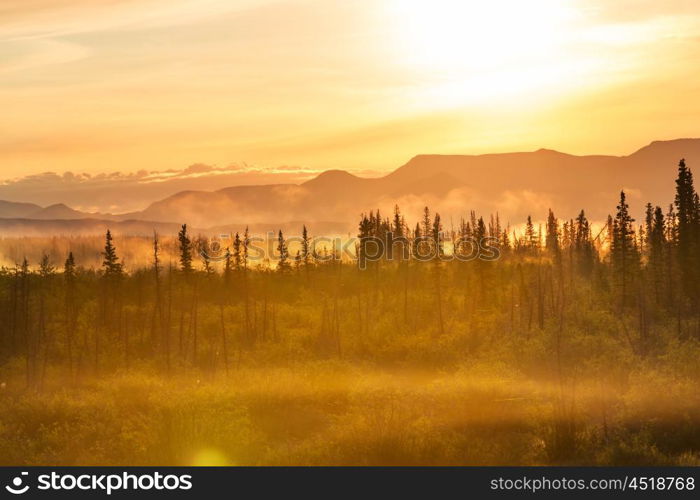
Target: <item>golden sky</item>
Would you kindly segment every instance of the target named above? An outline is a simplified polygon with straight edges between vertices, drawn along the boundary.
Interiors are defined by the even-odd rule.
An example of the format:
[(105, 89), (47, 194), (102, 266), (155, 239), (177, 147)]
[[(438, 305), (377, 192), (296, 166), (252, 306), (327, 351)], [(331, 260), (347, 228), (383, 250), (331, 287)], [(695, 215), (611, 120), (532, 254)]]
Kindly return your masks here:
[(474, 153), (551, 148), (573, 153), (627, 154), (653, 140), (699, 136), (700, 88), (700, 3), (696, 0), (638, 1), (627, 0), (431, 1), (393, 0), (2, 0), (0, 12), (0, 179), (48, 171), (98, 172), (176, 169), (198, 162), (222, 166), (241, 161), (260, 166), (300, 165), (317, 169), (394, 169), (417, 153)]

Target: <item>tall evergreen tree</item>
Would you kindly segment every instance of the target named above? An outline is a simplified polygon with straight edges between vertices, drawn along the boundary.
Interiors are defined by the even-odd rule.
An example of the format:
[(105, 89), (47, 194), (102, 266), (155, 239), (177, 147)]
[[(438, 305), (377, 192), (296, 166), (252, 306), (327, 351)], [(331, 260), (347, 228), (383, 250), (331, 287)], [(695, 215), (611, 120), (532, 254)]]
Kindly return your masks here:
[(697, 263), (700, 256), (698, 252), (698, 238), (700, 234), (700, 221), (698, 215), (698, 207), (697, 196), (694, 188), (692, 172), (686, 165), (684, 159), (680, 159), (678, 170), (678, 177), (676, 181), (676, 194), (674, 203), (676, 208), (677, 220), (677, 236), (678, 256), (681, 273), (681, 280), (686, 296), (697, 300), (698, 286), (698, 268)]
[(43, 254), (40, 262), (39, 271), (39, 275), (43, 278), (47, 278), (55, 273), (55, 267), (51, 264), (49, 256), (47, 254)]
[(644, 233), (645, 237), (644, 242), (645, 247), (644, 250), (648, 254), (650, 250), (650, 240), (654, 222), (654, 208), (651, 203), (647, 203), (645, 210)]
[(76, 266), (73, 253), (70, 251), (64, 265), (64, 278), (67, 283), (75, 281)]
[(300, 253), (300, 258), (304, 265), (308, 266), (310, 259), (310, 240), (306, 226), (304, 224), (302, 231), (302, 237)]
[(510, 230), (509, 224), (507, 224), (507, 227), (503, 230), (499, 239), (499, 246), (502, 252), (508, 252), (511, 248), (511, 244), (509, 236)]
[(284, 238), (283, 234), (281, 230), (279, 230), (278, 235), (278, 239), (277, 250), (279, 257), (277, 268), (280, 273), (285, 273), (290, 269), (289, 254), (286, 242)]
[(369, 218), (366, 214), (362, 214), (361, 220), (358, 229), (359, 231), (358, 236), (359, 240), (357, 249), (358, 263), (363, 268), (366, 264), (366, 260), (368, 253), (368, 246), (369, 240), (372, 234), (373, 215), (371, 211)]
[(180, 270), (187, 275), (193, 272), (192, 259), (193, 259), (192, 250), (192, 244), (187, 232), (187, 225), (183, 224), (178, 234), (179, 248), (179, 252)]
[(413, 235), (412, 248), (412, 254), (414, 258), (420, 254), (422, 242), (422, 236), (420, 223), (417, 222), (414, 231)]
[(429, 238), (432, 233), (432, 226), (431, 222), (430, 211), (428, 207), (424, 207), (422, 225), (421, 230), (424, 237)]
[(487, 235), (487, 231), (485, 223), (482, 216), (478, 218), (476, 226), (473, 231), (473, 234), (477, 244), (480, 244)]
[(442, 229), (443, 229), (439, 213), (435, 213), (434, 220), (432, 225), (431, 234), (432, 246), (434, 249), (434, 257), (438, 258), (442, 256), (444, 252), (442, 241)]
[(159, 238), (157, 232), (154, 231), (153, 236), (153, 268), (155, 280), (157, 287), (161, 286), (160, 285), (160, 273), (161, 269), (160, 258), (160, 251)]
[(549, 209), (546, 227), (546, 234), (545, 247), (547, 251), (557, 259), (560, 255), (560, 244), (559, 237), (560, 237), (558, 221), (554, 215), (553, 211)]
[(240, 270), (242, 266), (242, 244), (240, 236), (236, 231), (233, 244), (233, 266), (236, 271)]
[(229, 284), (234, 267), (233, 260), (233, 256), (231, 251), (229, 247), (226, 247), (225, 251), (224, 262), (224, 268), (223, 272), (224, 280), (225, 284)]
[(529, 251), (537, 251), (539, 248), (539, 238), (535, 231), (531, 216), (529, 215), (527, 216), (526, 225), (524, 238), (525, 240), (525, 248)]
[(242, 265), (244, 270), (247, 270), (248, 266), (249, 254), (250, 239), (249, 228), (250, 227), (246, 226), (243, 237), (242, 242)]
[(66, 343), (69, 366), (69, 372), (73, 373), (73, 354), (74, 342), (77, 326), (77, 300), (76, 281), (77, 281), (75, 260), (72, 252), (69, 252), (68, 256), (64, 264), (63, 272), (64, 286), (64, 308), (66, 335)]
[(116, 252), (116, 248), (113, 243), (113, 238), (109, 229), (106, 233), (104, 252), (102, 252), (103, 260), (102, 266), (105, 274), (105, 276), (112, 277), (122, 275), (122, 266)]
[(581, 211), (572, 225), (573, 240), (572, 242), (573, 248), (577, 256), (577, 260), (580, 271), (584, 274), (588, 275), (592, 271), (595, 258), (595, 250), (591, 236), (591, 231), (589, 222), (586, 217), (584, 210)]
[(666, 267), (664, 264), (665, 256), (668, 250), (667, 247), (664, 216), (661, 207), (657, 206), (654, 210), (648, 232), (647, 237), (648, 268), (650, 272), (655, 295), (657, 302), (661, 302), (662, 297), (663, 281), (663, 274)]
[(676, 208), (678, 228), (678, 244), (680, 249), (691, 247), (693, 236), (693, 231), (692, 231), (696, 216), (695, 195), (692, 172), (686, 165), (683, 159), (679, 161), (678, 176), (676, 180), (676, 192), (674, 204)]
[(617, 207), (617, 212), (613, 222), (613, 237), (611, 249), (611, 255), (613, 267), (620, 287), (620, 304), (623, 309), (629, 302), (628, 297), (630, 294), (633, 277), (637, 269), (639, 261), (639, 257), (635, 243), (635, 233), (633, 224), (634, 220), (630, 215), (625, 193), (621, 190), (620, 197), (620, 201)]
[(394, 238), (398, 238), (404, 236), (404, 231), (403, 222), (399, 207), (398, 205), (395, 205), (394, 210), (394, 215), (392, 225), (392, 230)]

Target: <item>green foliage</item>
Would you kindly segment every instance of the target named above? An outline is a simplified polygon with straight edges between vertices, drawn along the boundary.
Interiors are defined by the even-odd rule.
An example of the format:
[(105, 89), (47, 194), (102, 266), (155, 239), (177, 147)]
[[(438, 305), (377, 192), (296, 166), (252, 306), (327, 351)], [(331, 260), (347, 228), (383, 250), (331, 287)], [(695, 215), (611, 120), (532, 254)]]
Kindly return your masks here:
[(412, 232), (396, 207), (392, 221), (372, 211), (359, 222), (360, 253), (365, 242), (399, 230), (411, 248), (427, 244), (431, 259), (380, 259), (365, 270), (338, 259), (315, 259), (302, 247), (292, 268), (283, 234), (278, 232), (277, 249), (283, 261), (276, 269), (248, 267), (249, 235), (236, 236), (223, 273), (196, 269), (186, 225), (170, 249), (181, 269), (163, 265), (158, 237), (148, 249), (151, 265), (124, 271), (110, 232), (106, 236), (103, 272), (81, 267), (70, 251), (60, 276), (43, 256), (35, 273), (27, 260), (0, 273), (0, 459), (4, 465), (139, 464), (365, 464), (511, 464), (697, 464), (700, 459), (700, 378), (700, 319), (695, 297), (680, 285), (685, 274), (697, 273), (698, 260), (684, 262), (679, 245), (684, 242), (676, 213), (665, 216), (659, 207), (649, 209), (643, 245), (637, 238), (623, 193), (616, 217), (609, 222), (611, 252), (592, 231), (584, 212), (561, 225), (550, 211), (544, 251), (529, 217), (524, 241), (510, 240), (497, 217), (485, 220), (472, 212), (457, 230), (459, 236), (494, 237), (501, 253), (499, 260), (443, 261), (456, 234), (445, 234), (439, 215), (426, 211)]

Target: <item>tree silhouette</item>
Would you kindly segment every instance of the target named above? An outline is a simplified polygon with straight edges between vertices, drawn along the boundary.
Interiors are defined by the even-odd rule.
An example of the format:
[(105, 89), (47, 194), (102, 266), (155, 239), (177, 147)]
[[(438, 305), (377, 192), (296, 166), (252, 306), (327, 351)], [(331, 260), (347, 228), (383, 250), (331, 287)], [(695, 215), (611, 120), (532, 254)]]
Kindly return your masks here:
[(560, 236), (558, 222), (552, 210), (549, 209), (546, 228), (546, 234), (545, 247), (548, 252), (557, 259), (560, 257), (560, 245), (559, 238)]
[(529, 214), (526, 221), (525, 236), (525, 247), (528, 251), (533, 252), (537, 251), (539, 248), (539, 238), (535, 231), (531, 216)]
[(192, 264), (192, 244), (187, 232), (187, 225), (183, 224), (179, 233), (178, 232), (179, 250), (179, 255), (180, 269), (183, 273), (188, 274), (192, 273), (193, 269)]
[(119, 257), (117, 256), (116, 249), (113, 243), (113, 238), (109, 229), (107, 230), (105, 240), (104, 252), (102, 253), (103, 261), (102, 265), (105, 276), (110, 277), (119, 277), (122, 273), (122, 265), (119, 261)]
[(300, 261), (306, 266), (308, 266), (310, 261), (310, 238), (309, 238), (306, 226), (304, 224), (302, 231), (302, 237), (300, 253)]
[(639, 257), (635, 243), (635, 231), (633, 225), (634, 220), (630, 215), (625, 193), (621, 191), (620, 196), (620, 200), (615, 218), (613, 220), (613, 226), (611, 250), (611, 254), (613, 266), (613, 270), (619, 282), (620, 288), (620, 304), (623, 309), (627, 305), (632, 279), (639, 263)]
[(680, 159), (678, 170), (678, 177), (676, 181), (676, 188), (675, 203), (677, 218), (677, 240), (679, 263), (682, 270), (681, 280), (686, 296), (697, 299), (698, 289), (698, 279), (696, 268), (692, 263), (697, 262), (700, 255), (698, 248), (700, 244), (700, 204), (694, 188), (692, 171), (686, 166), (684, 159)]
[(589, 222), (586, 217), (584, 210), (581, 210), (574, 223), (570, 226), (573, 232), (572, 245), (577, 257), (579, 270), (586, 276), (591, 274), (596, 257), (595, 252), (595, 248), (591, 239), (591, 230)]
[(277, 268), (280, 273), (285, 273), (290, 270), (289, 255), (287, 245), (281, 230), (279, 230), (278, 235), (277, 251), (278, 253), (279, 259), (277, 264)]

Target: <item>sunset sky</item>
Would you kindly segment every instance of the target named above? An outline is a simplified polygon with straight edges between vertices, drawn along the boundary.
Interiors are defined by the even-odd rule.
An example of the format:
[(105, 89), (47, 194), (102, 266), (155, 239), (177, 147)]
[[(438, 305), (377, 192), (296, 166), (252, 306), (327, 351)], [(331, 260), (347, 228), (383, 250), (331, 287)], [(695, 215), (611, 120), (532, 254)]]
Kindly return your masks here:
[(180, 169), (197, 162), (221, 167), (242, 162), (261, 167), (300, 166), (313, 169), (392, 170), (417, 153), (478, 153), (551, 148), (573, 153), (628, 154), (652, 140), (699, 136), (700, 88), (700, 5), (697, 0), (642, 1), (614, 0), (449, 1), (371, 0), (349, 1), (309, 0), (3, 0), (0, 4), (0, 176), (1, 180), (48, 171), (99, 172)]

